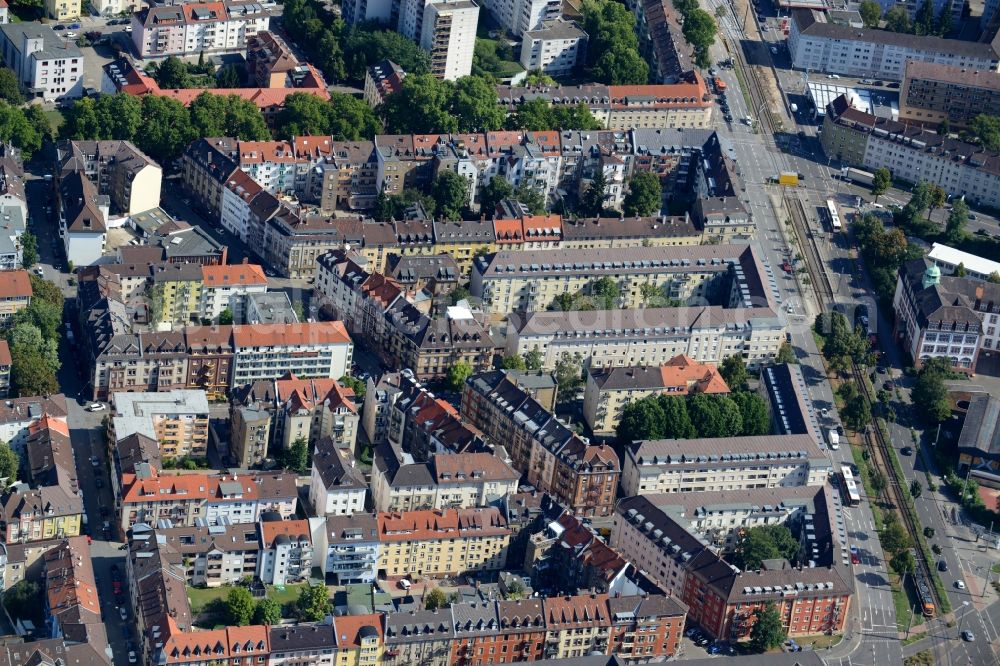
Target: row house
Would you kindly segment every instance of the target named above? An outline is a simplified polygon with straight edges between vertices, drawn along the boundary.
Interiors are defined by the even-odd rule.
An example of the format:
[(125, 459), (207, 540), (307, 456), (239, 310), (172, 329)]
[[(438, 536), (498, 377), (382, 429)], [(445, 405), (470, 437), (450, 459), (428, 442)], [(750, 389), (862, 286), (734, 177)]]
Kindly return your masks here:
[(20, 455), (25, 454), (25, 442), (32, 433), (32, 427), (44, 416), (50, 421), (58, 421), (65, 425), (68, 417), (68, 405), (64, 394), (58, 393), (45, 396), (33, 396), (10, 398), (0, 402), (0, 439)]
[(981, 351), (989, 353), (1000, 348), (1000, 285), (966, 276), (962, 277), (943, 275), (939, 266), (925, 258), (905, 263), (899, 270), (893, 304), (895, 316), (894, 335), (909, 353), (918, 368), (932, 358), (946, 358), (954, 371), (969, 375), (974, 374)]
[(488, 452), (433, 453), (428, 462), (408, 462), (401, 450), (390, 443), (376, 448), (373, 462), (371, 483), (374, 504), (377, 511), (404, 511), (434, 509), (459, 509), (490, 505), (517, 491), (520, 474), (496, 454)]
[[(461, 418), (453, 406), (444, 399), (435, 397), (408, 372), (404, 370), (400, 375), (400, 392), (389, 409), (387, 439), (388, 444), (420, 461), (428, 460), (432, 454), (462, 453), (468, 451), (481, 450), (486, 446), (480, 431)], [(385, 457), (385, 461), (391, 461), (391, 457)]]
[(193, 586), (216, 587), (236, 584), (245, 578), (257, 575), (262, 549), (257, 526), (243, 524), (206, 526), (200, 525), (158, 528), (151, 534), (141, 529), (136, 530), (129, 544), (130, 557), (157, 557), (163, 559), (182, 569), (186, 584)]
[(316, 516), (349, 515), (361, 512), (365, 508), (368, 491), (368, 484), (363, 473), (358, 467), (351, 449), (340, 446), (331, 437), (322, 437), (316, 445), (311, 457), (312, 461), (309, 491), (309, 499)]
[(511, 532), (501, 512), (494, 507), (484, 508), (410, 511), (377, 514), (379, 539), (381, 546), (378, 574), (380, 578), (399, 580), (403, 578), (446, 577), (472, 572), (502, 570), (506, 564), (506, 554)]
[(88, 538), (82, 535), (65, 539), (43, 555), (42, 583), (44, 590), (44, 616), (48, 635), (54, 638), (62, 638), (69, 642), (90, 644), (97, 650), (106, 649), (107, 639)]
[(118, 499), (121, 530), (126, 531), (138, 522), (154, 525), (165, 519), (174, 525), (195, 525), (200, 519), (209, 524), (219, 524), (224, 521), (233, 524), (256, 523), (264, 511), (276, 511), (286, 519), (295, 514), (298, 499), (294, 475), (290, 473), (253, 473), (234, 475), (198, 473), (194, 474), (162, 475), (157, 469), (147, 464), (137, 466), (136, 471), (122, 475), (122, 493)]
[(318, 565), (326, 578), (335, 585), (364, 584), (374, 584), (377, 579), (382, 545), (380, 541), (378, 523), (375, 515), (361, 512), (351, 514), (333, 515), (327, 516), (321, 528), (314, 531), (315, 552)]
[(492, 371), (471, 377), (466, 383), (462, 396), (462, 415), (468, 422), (482, 431), (488, 440), (505, 446), (511, 458), (513, 467), (526, 476), (528, 482), (540, 491), (549, 493), (575, 513), (587, 516), (607, 516), (612, 514), (620, 471), (619, 457), (606, 445), (591, 445), (561, 423), (535, 399), (502, 371)]
[(618, 503), (610, 544), (671, 594), (682, 599), (689, 609), (690, 618), (712, 635), (723, 640), (736, 641), (748, 638), (754, 619), (753, 612), (769, 603), (777, 604), (786, 631), (791, 637), (843, 631), (852, 594), (851, 588), (836, 567), (799, 568), (785, 564), (772, 568), (743, 572), (728, 564), (701, 539), (680, 525), (670, 514), (645, 497), (632, 497)]
[(201, 53), (218, 53), (241, 52), (245, 50), (250, 39), (259, 33), (269, 29), (270, 15), (260, 3), (238, 0), (229, 2), (199, 2), (181, 5), (158, 6), (144, 9), (132, 15), (132, 39), (136, 52), (140, 58), (158, 58), (172, 55), (183, 56)]
[(74, 171), (83, 173), (97, 188), (98, 194), (109, 196), (113, 211), (126, 215), (133, 215), (159, 207), (163, 168), (129, 141), (62, 141), (56, 147), (56, 171), (60, 179)]
[(491, 364), (495, 350), (495, 344), (479, 314), (464, 305), (447, 307), (443, 314), (429, 316), (412, 301), (396, 281), (376, 272), (367, 272), (364, 258), (350, 251), (337, 250), (320, 256), (317, 265), (316, 290), (335, 315), (343, 320), (353, 334), (360, 335), (389, 367), (410, 369), (419, 379), (443, 378), (455, 363), (464, 362), (475, 368), (485, 368)]
[(6, 323), (20, 310), (27, 308), (30, 304), (33, 293), (29, 274), (25, 269), (3, 271), (3, 280), (0, 280), (0, 323)]
[(308, 579), (312, 568), (314, 551), (309, 520), (282, 520), (281, 515), (270, 515), (266, 512), (258, 525), (260, 538), (261, 558), (256, 574), (267, 585), (283, 586)]

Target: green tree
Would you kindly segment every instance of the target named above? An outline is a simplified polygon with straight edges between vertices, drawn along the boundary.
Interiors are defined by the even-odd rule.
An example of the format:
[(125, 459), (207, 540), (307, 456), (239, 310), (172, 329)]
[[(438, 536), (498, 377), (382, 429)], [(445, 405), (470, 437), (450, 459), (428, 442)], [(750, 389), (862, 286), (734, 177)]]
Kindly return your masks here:
[(621, 294), (619, 286), (615, 280), (609, 277), (602, 277), (593, 284), (592, 291), (598, 302), (599, 309), (610, 310), (615, 308), (619, 299)]
[(460, 392), (463, 390), (466, 380), (472, 375), (474, 370), (471, 365), (463, 361), (458, 361), (451, 366), (448, 371), (447, 380), (449, 386), (453, 391)]
[(22, 109), (0, 101), (0, 141), (9, 142), (22, 151), (22, 156), (26, 162), (33, 154), (41, 148), (43, 136), (40, 132), (38, 126), (29, 119), (29, 113)]
[(869, 473), (869, 480), (873, 491), (878, 498), (885, 490), (887, 486), (887, 482), (885, 476), (878, 470), (873, 468)]
[(235, 65), (230, 64), (222, 67), (218, 72), (216, 76), (216, 87), (224, 89), (232, 89), (244, 87), (245, 70), (236, 67)]
[(160, 162), (168, 162), (178, 157), (195, 136), (194, 131), (190, 125), (190, 115), (182, 103), (173, 99), (152, 95), (145, 95), (141, 101), (141, 112), (143, 131), (136, 138), (137, 145), (146, 153)]
[(543, 361), (543, 356), (541, 351), (536, 347), (523, 354), (526, 369), (536, 371), (542, 369)]
[(431, 195), (436, 203), (436, 215), (447, 220), (457, 220), (462, 219), (462, 212), (467, 206), (469, 199), (469, 181), (465, 178), (452, 170), (441, 170), (432, 182), (430, 187)]
[(783, 342), (779, 348), (778, 354), (775, 359), (776, 363), (781, 364), (789, 363), (792, 364), (798, 364), (799, 360), (791, 344), (787, 342)]
[(252, 596), (247, 588), (240, 586), (236, 586), (229, 590), (226, 599), (225, 606), (227, 619), (229, 625), (240, 626), (245, 626), (249, 625), (254, 613), (254, 601)]
[(271, 134), (258, 107), (251, 101), (235, 95), (214, 95), (203, 91), (188, 107), (192, 125), (197, 136), (226, 136), (235, 137), (245, 141), (262, 141), (270, 138)]
[(604, 52), (591, 70), (591, 75), (594, 80), (609, 85), (641, 85), (646, 83), (649, 75), (648, 64), (637, 51), (629, 49)]
[(986, 281), (993, 284), (1000, 284), (1000, 272), (995, 271), (989, 275)]
[(501, 362), (501, 368), (509, 370), (522, 371), (526, 370), (526, 364), (524, 358), (516, 354), (514, 355), (508, 355), (503, 358)]
[(720, 374), (726, 382), (731, 391), (742, 391), (746, 390), (748, 386), (749, 376), (744, 359), (741, 354), (734, 354), (725, 358), (722, 363), (718, 368)]
[(33, 300), (28, 307), (17, 312), (13, 319), (15, 325), (20, 323), (27, 322), (37, 326), (46, 340), (53, 340), (57, 339), (59, 329), (62, 323), (62, 309), (54, 304), (44, 300)]
[(936, 132), (939, 136), (947, 136), (950, 132), (950, 124), (948, 118), (944, 118), (938, 125)]
[(724, 5), (719, 5), (714, 12), (714, 16), (720, 20), (725, 17), (728, 13), (727, 7)]
[(450, 105), (452, 114), (457, 118), (460, 132), (485, 132), (501, 129), (507, 114), (500, 105), (497, 97), (495, 84), (477, 76), (465, 76), (457, 80), (451, 93)]
[(964, 227), (968, 220), (969, 212), (969, 208), (964, 199), (957, 199), (954, 203), (946, 221), (946, 235), (949, 240), (953, 242), (959, 241), (965, 236)]
[(858, 9), (865, 27), (870, 28), (878, 28), (882, 13), (881, 6), (873, 0), (863, 0), (860, 4)]
[(347, 78), (360, 83), (364, 81), (367, 68), (387, 59), (397, 64), (409, 75), (429, 73), (430, 56), (413, 41), (393, 30), (375, 29), (368, 25), (358, 25), (351, 28), (346, 35), (343, 44)]
[(388, 195), (384, 183), (380, 188), (376, 200), (372, 215), (376, 221), (387, 222), (393, 219), (394, 209), (393, 199)]
[(787, 637), (779, 611), (773, 602), (768, 602), (765, 607), (756, 609), (753, 614), (754, 620), (750, 633), (750, 646), (757, 652), (765, 652), (776, 648), (782, 645)]
[(316, 585), (302, 588), (299, 598), (296, 603), (301, 619), (307, 622), (319, 622), (329, 615), (332, 611), (332, 605), (325, 585)]
[(913, 480), (911, 483), (909, 488), (911, 496), (914, 498), (919, 498), (922, 494), (923, 488), (919, 480)]
[(37, 262), (39, 257), (37, 249), (37, 239), (34, 234), (29, 231), (25, 231), (21, 236), (22, 258), (22, 264), (25, 268), (29, 268)]
[(940, 185), (933, 184), (929, 185), (928, 194), (928, 220), (932, 214), (934, 210), (944, 205), (946, 198), (946, 192)]
[(969, 127), (968, 134), (970, 138), (979, 142), (987, 149), (993, 151), (1000, 150), (1000, 117), (991, 115), (982, 114), (975, 117)]
[(554, 373), (560, 398), (564, 400), (573, 399), (578, 389), (583, 383), (582, 373), (583, 361), (582, 357), (579, 353), (573, 354), (563, 352), (556, 364)]
[(699, 393), (689, 397), (687, 408), (692, 424), (700, 437), (734, 437), (739, 435), (743, 430), (742, 416), (739, 408), (733, 400), (723, 395), (710, 395)]
[(0, 68), (0, 99), (14, 106), (19, 106), (24, 103), (24, 99), (19, 90), (19, 84), (16, 76), (12, 70), (8, 68)]
[(300, 437), (295, 439), (287, 449), (282, 454), (282, 466), (287, 469), (292, 470), (299, 474), (304, 474), (309, 470), (310, 456), (310, 448), (308, 439), (304, 437)]
[(658, 213), (662, 206), (662, 187), (658, 176), (650, 172), (640, 172), (633, 175), (629, 180), (628, 189), (623, 202), (623, 208), (625, 216), (649, 216)]
[(595, 118), (589, 107), (581, 103), (574, 105), (563, 105), (550, 107), (550, 129), (555, 130), (598, 130), (603, 128), (603, 124)]
[(944, 375), (937, 370), (935, 366), (925, 366), (919, 374), (911, 394), (911, 398), (918, 414), (921, 414), (929, 423), (940, 423), (949, 417), (951, 413), (950, 405), (948, 399), (948, 392), (944, 382)]
[(277, 126), (279, 137), (331, 135), (334, 140), (356, 140), (369, 138), (382, 131), (381, 125), (373, 110), (361, 100), (343, 93), (333, 93), (329, 101), (309, 93), (293, 93), (286, 98), (284, 107), (278, 116)]
[(427, 610), (437, 610), (447, 607), (448, 603), (446, 596), (440, 588), (436, 587), (427, 591), (424, 595), (423, 599), (424, 605)]
[(608, 0), (587, 0), (582, 7), (584, 30), (588, 35), (587, 66), (592, 80), (609, 85), (644, 84), (648, 82), (649, 71), (648, 65), (639, 53), (639, 47), (635, 29), (635, 17), (623, 4)]
[(759, 570), (764, 560), (773, 559), (785, 559), (793, 562), (800, 548), (799, 542), (785, 525), (763, 525), (750, 528), (744, 533), (737, 546), (734, 555), (738, 566), (745, 571)]
[(889, 8), (885, 13), (884, 17), (886, 22), (885, 29), (889, 31), (901, 33), (909, 33), (912, 29), (910, 24), (908, 12), (903, 5), (898, 4)]
[[(876, 204), (879, 197), (888, 190), (892, 183), (892, 176), (890, 170), (885, 167), (881, 167), (874, 172), (871, 193), (875, 198)], [(877, 3), (866, 0), (877, 7)]]
[(871, 414), (870, 405), (863, 395), (856, 395), (845, 406), (842, 415), (846, 423), (857, 432), (863, 429), (871, 422)]
[(916, 564), (915, 559), (911, 550), (904, 550), (895, 554), (890, 561), (890, 566), (897, 575), (902, 576), (908, 573), (912, 574), (916, 568)]
[(282, 620), (281, 611), (281, 605), (273, 599), (264, 597), (257, 602), (254, 608), (253, 619), (253, 624), (258, 625), (277, 625)]
[(932, 0), (924, 0), (923, 4), (919, 8), (914, 21), (914, 30), (917, 35), (930, 35), (934, 34), (935, 28), (935, 19)]
[(743, 426), (741, 435), (748, 436), (766, 435), (770, 433), (771, 422), (766, 403), (760, 395), (747, 391), (732, 394), (731, 398), (739, 408)]
[(344, 375), (338, 380), (341, 385), (352, 390), (355, 396), (355, 400), (360, 403), (364, 399), (367, 389), (366, 382), (356, 377), (349, 375)]
[(690, 439), (699, 436), (688, 413), (686, 400), (682, 396), (670, 395), (661, 395), (657, 397), (657, 402), (663, 415), (662, 424), (662, 438)]
[(567, 292), (562, 292), (556, 295), (550, 308), (553, 310), (565, 312), (573, 311), (576, 305), (577, 297), (575, 293)]
[(700, 8), (695, 8), (685, 14), (685, 18), (683, 26), (683, 33), (686, 40), (693, 46), (695, 53), (695, 62), (699, 67), (706, 68), (711, 64), (709, 49), (714, 44), (718, 26), (712, 16)]
[(234, 320), (234, 316), (233, 312), (230, 308), (226, 308), (220, 313), (219, 318), (219, 325), (232, 325)]
[(663, 288), (653, 283), (644, 283), (640, 285), (640, 294), (644, 306), (649, 307), (659, 307), (665, 302), (665, 296)]
[(622, 411), (616, 430), (618, 441), (625, 445), (634, 441), (650, 439), (662, 439), (665, 435), (665, 414), (658, 400), (646, 398), (626, 404)]
[(578, 206), (580, 214), (586, 217), (600, 217), (604, 210), (604, 204), (607, 198), (606, 189), (606, 178), (602, 170), (598, 170), (594, 176), (590, 184), (582, 196)]
[(494, 213), (497, 204), (501, 201), (512, 196), (513, 192), (513, 188), (504, 177), (498, 175), (492, 177), (488, 183), (480, 190), (480, 211), (489, 219)]
[(508, 129), (522, 129), (532, 131), (545, 131), (553, 129), (552, 107), (543, 97), (537, 97), (519, 104), (507, 120)]
[(967, 270), (962, 261), (956, 267), (953, 275), (956, 277), (967, 277)]
[(880, 542), (884, 551), (891, 554), (896, 554), (904, 551), (912, 547), (912, 541), (906, 531), (897, 520), (886, 525), (880, 535)]
[(166, 89), (183, 89), (191, 87), (191, 78), (186, 63), (176, 56), (169, 56), (156, 68), (155, 78), (160, 87)]
[(935, 33), (943, 38), (950, 33), (953, 27), (953, 21), (952, 14), (953, 6), (951, 1), (950, 1), (943, 4), (938, 16)]
[(11, 485), (17, 481), (18, 471), (20, 460), (17, 454), (12, 450), (8, 444), (0, 442), (0, 478), (5, 479), (6, 485)]
[(387, 97), (381, 108), (387, 132), (398, 134), (450, 133), (459, 131), (458, 119), (451, 113), (451, 91), (453, 86), (451, 82), (439, 80), (430, 74), (424, 75), (410, 75), (405, 78), (399, 91)]
[(513, 192), (513, 198), (528, 208), (532, 215), (541, 215), (545, 213), (545, 194), (539, 189), (533, 187), (526, 182), (522, 182)]

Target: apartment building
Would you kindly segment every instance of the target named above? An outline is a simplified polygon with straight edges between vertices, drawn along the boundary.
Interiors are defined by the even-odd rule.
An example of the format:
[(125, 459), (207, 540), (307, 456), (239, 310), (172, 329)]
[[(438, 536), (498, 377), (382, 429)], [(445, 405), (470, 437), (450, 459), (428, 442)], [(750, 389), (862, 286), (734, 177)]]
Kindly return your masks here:
[(312, 462), (309, 491), (309, 500), (316, 516), (350, 515), (362, 512), (365, 508), (368, 486), (365, 476), (358, 468), (351, 448), (340, 447), (331, 437), (321, 437), (311, 455)]
[(740, 640), (749, 636), (754, 611), (769, 602), (777, 603), (781, 611), (784, 627), (791, 637), (843, 630), (852, 596), (851, 589), (838, 569), (831, 567), (795, 568), (787, 564), (758, 571), (741, 572), (728, 564), (664, 510), (645, 497), (631, 497), (619, 503), (612, 528), (611, 545), (660, 584), (673, 596), (680, 597), (687, 607), (689, 617), (712, 636), (726, 640)]
[(900, 90), (899, 119), (906, 121), (914, 121), (935, 128), (945, 120), (952, 129), (966, 128), (979, 114), (988, 114), (1000, 104), (1000, 72), (989, 70), (978, 70), (915, 60), (911, 60), (906, 63), (902, 85)]
[(704, 237), (707, 241), (719, 242), (724, 244), (746, 242), (751, 238), (756, 228), (751, 215), (738, 196), (723, 196), (722, 197), (700, 198), (696, 201), (694, 215), (703, 229)]
[(253, 405), (238, 405), (234, 401), (231, 405), (230, 418), (230, 430), (229, 451), (240, 467), (250, 468), (260, 464), (269, 456), (269, 446), (271, 439), (271, 431), (272, 415), (269, 410)]
[(0, 506), (0, 524), (5, 542), (9, 544), (41, 541), (75, 536), (81, 533), (83, 510), (74, 458), (69, 437), (69, 429), (64, 418), (52, 418), (43, 414), (39, 419), (30, 424), (21, 445), (23, 449), (24, 467), (33, 488), (16, 486), (4, 497)]
[[(445, 400), (434, 396), (409, 373), (405, 370), (400, 374), (399, 393), (389, 409), (386, 435), (388, 444), (420, 461), (428, 460), (431, 455), (481, 450), (484, 448), (483, 434), (475, 427), (461, 418), (453, 406)], [(391, 464), (391, 456), (385, 459)]]
[(340, 377), (346, 374), (351, 366), (353, 344), (342, 322), (316, 322), (291, 325), (277, 324), (265, 324), (233, 327), (233, 341), (234, 353), (232, 375), (234, 385), (241, 385), (264, 379), (273, 379), (289, 373), (302, 378), (321, 378)]
[(471, 0), (440, 0), (425, 4), (419, 45), (430, 54), (431, 64), (431, 73), (438, 78), (452, 81), (471, 74), (475, 37), (479, 16), (479, 6)]
[(675, 82), (694, 69), (692, 57), (693, 49), (683, 35), (683, 20), (676, 8), (670, 0), (631, 0), (626, 4), (636, 17), (636, 31), (639, 38), (641, 51), (650, 65), (650, 69), (656, 80), (665, 83)]
[(7, 398), (10, 390), (10, 375), (12, 364), (12, 359), (9, 347), (6, 341), (0, 341), (0, 398)]
[(269, 631), (269, 642), (271, 653), (265, 658), (268, 664), (283, 665), (298, 664), (307, 665), (334, 664), (338, 658), (337, 645), (337, 631), (333, 624), (327, 625), (288, 625), (267, 627)]
[(326, 517), (326, 523), (322, 530), (317, 530), (316, 547), (317, 558), (324, 575), (329, 576), (339, 585), (360, 584), (371, 584), (377, 580), (381, 546), (377, 521), (375, 515), (359, 512), (351, 515), (331, 515)]
[(61, 393), (47, 396), (38, 396), (11, 398), (0, 402), (0, 440), (4, 441), (16, 452), (20, 455), (24, 453), (25, 443), (31, 433), (31, 427), (37, 423), (43, 416), (51, 420), (57, 420), (66, 424), (68, 413), (68, 409), (65, 396)]
[(186, 585), (212, 588), (227, 585), (234, 585), (246, 578), (257, 575), (261, 559), (262, 548), (257, 527), (244, 524), (203, 526), (195, 525), (156, 529), (153, 538), (130, 541), (130, 552), (141, 557), (140, 553), (149, 553), (165, 560), (184, 570)]
[(24, 172), (20, 151), (8, 143), (0, 143), (0, 270), (5, 271), (22, 268), (23, 258), (21, 237), (26, 230), (28, 217), (27, 200), (24, 188)]
[(229, 310), (236, 321), (241, 321), (246, 296), (267, 293), (267, 280), (263, 268), (256, 264), (243, 263), (232, 265), (204, 265), (200, 266), (202, 275), (198, 307), (199, 318), (217, 321), (224, 310)]
[(309, 578), (313, 562), (313, 547), (309, 520), (282, 520), (280, 516), (271, 516), (265, 513), (258, 525), (261, 551), (257, 575), (265, 584), (283, 586), (290, 583), (300, 582)]
[(3, 278), (0, 282), (0, 322), (7, 322), (21, 310), (29, 306), (33, 293), (29, 273), (22, 269), (3, 271)]
[(132, 39), (136, 52), (140, 58), (193, 55), (199, 53), (243, 52), (247, 47), (248, 40), (261, 32), (269, 30), (270, 15), (261, 4), (254, 2), (235, 1), (231, 2), (201, 2), (144, 8), (132, 16)]
[(576, 23), (559, 18), (540, 23), (538, 28), (525, 31), (521, 47), (520, 62), (527, 71), (539, 70), (552, 77), (569, 76), (575, 72), (580, 61), (586, 52), (588, 36)]
[(134, 215), (157, 208), (160, 203), (162, 176), (162, 168), (129, 141), (77, 141), (61, 141), (56, 148), (57, 175), (61, 178), (73, 172), (82, 172), (97, 188), (98, 194), (109, 196), (112, 210), (123, 215)]
[(845, 24), (829, 23), (822, 13), (808, 9), (796, 9), (791, 12), (788, 46), (793, 66), (797, 69), (856, 77), (867, 77), (899, 81), (903, 79), (907, 61), (921, 61), (972, 69), (997, 71), (1000, 61), (996, 44), (992, 42), (974, 42), (870, 29), (858, 29)]
[(373, 461), (371, 483), (375, 511), (389, 512), (437, 509), (463, 509), (491, 505), (502, 498), (517, 491), (520, 473), (492, 452), (472, 452), (433, 454), (427, 462), (415, 462), (398, 448), (390, 445), (384, 445), (376, 449)]
[(879, 117), (851, 108), (844, 95), (828, 104), (821, 141), (826, 155), (873, 171), (883, 167), (888, 168), (894, 177), (912, 182), (926, 181), (938, 185), (953, 197), (963, 197), (979, 205), (991, 207), (1000, 205), (1000, 172), (996, 166), (1000, 161), (1000, 153), (942, 135), (915, 123), (908, 124)]
[(536, 350), (542, 352), (542, 368), (551, 371), (562, 357), (580, 358), (585, 367), (660, 365), (683, 353), (697, 362), (718, 364), (733, 354), (742, 355), (748, 366), (755, 367), (774, 358), (785, 338), (785, 323), (773, 307), (746, 307), (696, 306), (681, 308), (650, 308), (581, 312), (534, 312), (523, 315), (515, 313), (510, 316), (506, 350), (506, 355), (523, 354)]
[(84, 54), (73, 42), (59, 37), (51, 26), (33, 22), (0, 24), (0, 49), (6, 66), (13, 71), (24, 95), (30, 99), (40, 99), (46, 102), (82, 97), (84, 87), (83, 80)]
[(367, 379), (362, 415), (362, 427), (369, 441), (375, 448), (388, 441), (388, 431), (391, 411), (395, 402), (402, 393), (400, 389), (401, 373), (384, 373), (378, 380), (377, 385), (372, 378)]
[(198, 323), (197, 313), (201, 297), (202, 276), (199, 264), (187, 263), (165, 263), (152, 267), (150, 278), (152, 300), (156, 301), (158, 306), (153, 305), (150, 320), (157, 330), (170, 330), (175, 326), (182, 326), (189, 323)]
[[(601, 278), (608, 277), (615, 281), (620, 293), (614, 304), (615, 308), (632, 309), (644, 306), (648, 300), (642, 285), (654, 286), (667, 298), (690, 303), (722, 303), (731, 307), (752, 299), (743, 297), (744, 286), (749, 289), (744, 271), (752, 270), (759, 275), (760, 267), (756, 252), (747, 245), (707, 245), (692, 247), (626, 247), (604, 252), (588, 249), (503, 251), (479, 257), (474, 263), (470, 283), (470, 292), (481, 300), (489, 315), (500, 318), (513, 311), (530, 312), (548, 310), (560, 294), (580, 292), (593, 295), (593, 287)], [(761, 284), (757, 290), (767, 289)]]
[(823, 485), (832, 469), (831, 464), (810, 435), (775, 435), (723, 438), (644, 440), (627, 447), (622, 474), (622, 487), (626, 496), (697, 491), (750, 489), (782, 486)]
[(114, 412), (111, 422), (112, 436), (115, 442), (135, 434), (140, 434), (158, 442), (162, 459), (173, 459), (185, 457), (204, 458), (207, 454), (209, 427), (209, 409), (207, 397), (204, 391), (183, 389), (156, 393), (114, 393), (111, 400)]
[(352, 390), (345, 387), (336, 379), (325, 377), (299, 379), (291, 372), (274, 381), (274, 417), (271, 429), (273, 445), (279, 450), (288, 450), (296, 440), (301, 438), (308, 441), (310, 448), (317, 447), (320, 440), (327, 439), (338, 448), (353, 451), (356, 442), (360, 419)]
[(489, 440), (505, 447), (515, 469), (525, 475), (528, 483), (540, 491), (548, 493), (574, 513), (585, 516), (606, 516), (612, 513), (621, 468), (618, 457), (611, 447), (591, 445), (565, 426), (501, 370), (472, 376), (467, 382), (462, 397), (462, 415), (472, 425), (480, 429)]
[(53, 638), (62, 638), (67, 641), (91, 644), (96, 653), (107, 646), (107, 639), (89, 543), (86, 537), (74, 536), (62, 541), (43, 556), (41, 581), (44, 592), (44, 614), (46, 629)]
[(98, 262), (102, 257), (106, 248), (107, 222), (110, 210), (108, 197), (99, 195), (96, 187), (82, 172), (74, 171), (60, 178), (57, 188), (56, 208), (58, 212), (59, 229), (67, 259), (77, 266), (89, 266)]
[(661, 366), (638, 366), (597, 368), (588, 370), (584, 394), (583, 413), (584, 418), (594, 435), (613, 435), (625, 407), (633, 402), (654, 395), (671, 395), (684, 396), (696, 393), (715, 394), (728, 394), (729, 388), (715, 366), (698, 363), (681, 354)]
[(224, 398), (231, 386), (231, 367), (233, 355), (232, 326), (188, 326), (183, 329), (186, 351), (186, 364), (187, 371), (186, 388), (205, 390), (207, 398), (216, 399)]
[(470, 572), (500, 570), (506, 565), (506, 554), (511, 532), (503, 515), (494, 507), (487, 508), (432, 510), (386, 513), (378, 513), (377, 518), (381, 550), (379, 564), (379, 577), (391, 579), (452, 576)]
[(925, 259), (905, 263), (900, 269), (893, 303), (895, 315), (894, 333), (896, 340), (913, 356), (915, 367), (921, 367), (928, 359), (940, 357), (950, 359), (953, 371), (974, 375), (981, 350), (996, 350), (1000, 341), (1000, 285), (969, 278), (943, 276), (940, 267)]
[(393, 666), (401, 666), (409, 664), (427, 664), (427, 666), (448, 666), (454, 632), (451, 621), (452, 615), (449, 609), (438, 609), (430, 610), (420, 609), (406, 612), (387, 614), (385, 618), (385, 657), (384, 662)]
[(168, 519), (176, 526), (192, 526), (200, 519), (209, 524), (219, 524), (220, 520), (235, 524), (257, 523), (262, 512), (275, 511), (288, 519), (294, 514), (297, 503), (294, 475), (289, 473), (249, 473), (241, 475), (208, 474), (202, 473), (170, 475), (162, 474), (152, 467), (147, 465), (138, 467), (135, 472), (122, 474), (122, 494), (117, 498), (121, 530), (126, 531), (137, 523), (155, 524), (159, 520)]
[(692, 70), (680, 76), (676, 82), (650, 85), (610, 86), (599, 84), (585, 84), (580, 86), (530, 87), (500, 85), (497, 90), (499, 102), (510, 112), (514, 112), (519, 104), (539, 97), (554, 105), (567, 104), (582, 104), (588, 107), (597, 120), (610, 130), (628, 131), (637, 128), (659, 129), (665, 137), (668, 129), (683, 128), (710, 128), (713, 102), (705, 81), (698, 72)]
[(772, 433), (780, 435), (809, 435), (822, 449), (826, 444), (818, 419), (817, 411), (813, 407), (806, 380), (800, 366), (796, 364), (779, 364), (761, 369), (761, 395), (767, 401), (772, 425)]
[(376, 109), (384, 102), (386, 97), (400, 90), (406, 73), (399, 65), (390, 60), (386, 59), (374, 65), (369, 66), (366, 72), (364, 91), (364, 98), (369, 107)]
[(546, 21), (558, 18), (561, 12), (561, 5), (553, 0), (485, 0), (483, 6), (488, 9), (498, 23), (516, 37), (521, 37), (523, 33), (536, 29)]
[(219, 243), (202, 228), (174, 218), (160, 207), (131, 215), (127, 220), (128, 226), (135, 234), (140, 242), (136, 247), (126, 245), (118, 246), (117, 259), (123, 263), (137, 263), (149, 261), (159, 261), (171, 263), (191, 263), (205, 265), (227, 265), (227, 247)]
[(443, 377), (454, 363), (465, 362), (475, 368), (483, 368), (491, 364), (496, 347), (481, 316), (463, 305), (447, 307), (441, 315), (429, 316), (415, 305), (411, 298), (396, 281), (365, 269), (365, 260), (353, 252), (337, 250), (319, 256), (317, 263), (316, 289), (354, 335), (361, 335), (389, 367), (410, 369), (419, 379)]

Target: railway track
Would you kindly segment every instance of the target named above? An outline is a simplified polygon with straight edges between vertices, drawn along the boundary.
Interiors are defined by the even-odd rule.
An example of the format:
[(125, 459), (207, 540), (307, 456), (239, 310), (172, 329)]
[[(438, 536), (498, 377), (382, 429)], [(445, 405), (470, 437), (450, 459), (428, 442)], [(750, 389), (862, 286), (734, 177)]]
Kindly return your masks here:
[(734, 58), (737, 66), (746, 74), (747, 90), (753, 108), (750, 112), (759, 114), (760, 123), (772, 137), (778, 128), (771, 110), (769, 101), (756, 69), (748, 64), (742, 44), (729, 45), (727, 41), (726, 48)]
[(826, 311), (835, 302), (833, 288), (827, 273), (823, 268), (823, 262), (815, 242), (813, 235), (809, 232), (805, 210), (800, 199), (786, 194), (784, 198), (785, 207), (789, 214), (796, 235), (800, 240), (800, 245), (804, 250), (804, 256), (810, 280), (816, 290), (820, 309)]
[[(915, 546), (912, 550), (919, 570), (926, 582), (934, 581), (930, 564), (926, 559), (918, 538), (920, 526), (915, 520), (906, 502), (903, 488), (892, 464), (889, 445), (881, 429), (877, 425), (873, 428), (869, 428), (865, 435), (867, 445), (872, 454), (872, 459), (876, 467), (881, 470), (887, 480), (885, 494), (891, 505), (897, 508), (903, 523)], [(862, 367), (855, 363), (852, 368), (854, 377), (859, 390), (871, 407), (877, 402), (872, 394), (873, 390), (867, 382)], [(930, 582), (928, 588), (933, 596), (936, 608), (942, 607), (937, 588)]]

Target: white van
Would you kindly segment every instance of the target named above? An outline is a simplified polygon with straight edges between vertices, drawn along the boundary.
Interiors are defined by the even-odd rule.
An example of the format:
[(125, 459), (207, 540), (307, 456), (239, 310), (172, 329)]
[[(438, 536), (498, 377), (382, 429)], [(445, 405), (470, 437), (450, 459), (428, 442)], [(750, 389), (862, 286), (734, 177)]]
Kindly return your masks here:
[(404, 578), (405, 579), (401, 579), (398, 583), (399, 587), (404, 590), (408, 590), (412, 587), (410, 581)]
[(839, 434), (837, 430), (831, 428), (828, 432), (828, 438), (829, 448), (832, 450), (838, 450), (840, 447), (840, 438)]

